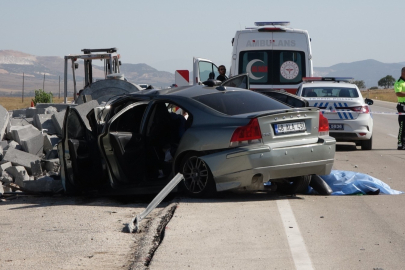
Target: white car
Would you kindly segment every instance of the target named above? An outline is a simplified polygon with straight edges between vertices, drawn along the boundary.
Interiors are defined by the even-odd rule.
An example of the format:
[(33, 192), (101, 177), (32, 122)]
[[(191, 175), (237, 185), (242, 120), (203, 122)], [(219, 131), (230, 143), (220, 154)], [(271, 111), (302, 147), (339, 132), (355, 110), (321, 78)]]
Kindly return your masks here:
[(298, 89), (296, 94), (306, 99), (310, 106), (320, 108), (324, 116), (328, 119), (329, 123), (330, 136), (334, 137), (336, 141), (345, 142), (355, 142), (357, 146), (361, 146), (361, 150), (372, 150), (373, 119), (370, 113), (369, 106), (374, 102), (370, 99), (364, 99), (361, 93), (356, 85), (348, 82), (351, 78), (332, 78), (308, 77), (303, 79), (303, 82)]

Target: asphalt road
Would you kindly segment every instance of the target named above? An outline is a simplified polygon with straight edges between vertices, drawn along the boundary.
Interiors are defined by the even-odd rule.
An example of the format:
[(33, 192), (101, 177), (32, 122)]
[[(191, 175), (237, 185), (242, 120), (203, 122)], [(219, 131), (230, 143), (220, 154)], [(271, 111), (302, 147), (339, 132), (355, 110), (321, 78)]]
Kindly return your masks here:
[[(403, 269), (405, 264), (405, 195), (351, 196), (322, 196), (300, 195), (295, 197), (281, 196), (273, 192), (224, 192), (211, 199), (199, 200), (180, 198), (176, 209), (163, 234), (157, 232), (169, 208), (174, 209), (172, 204), (166, 207), (170, 201), (164, 203), (142, 222), (141, 233), (129, 234), (122, 231), (135, 214), (139, 214), (151, 199), (129, 201), (110, 198), (56, 196), (52, 197), (22, 197), (0, 203), (0, 269), (192, 269)], [(334, 169), (356, 171), (371, 175), (383, 181), (395, 189), (405, 191), (403, 176), (405, 152), (396, 150), (397, 116), (375, 114), (374, 119), (373, 151), (362, 151), (353, 144), (338, 144)], [(376, 102), (371, 111), (395, 112), (395, 103)], [(159, 248), (151, 253), (155, 244)], [(148, 267), (143, 262), (150, 262)]]
[[(150, 269), (403, 269), (405, 264), (405, 195), (349, 196), (322, 196), (300, 195), (296, 197), (284, 197), (273, 193), (258, 192), (254, 193), (220, 193), (216, 198), (203, 200), (182, 199), (166, 229), (165, 236), (150, 265)], [(396, 136), (398, 131), (397, 116), (374, 114), (373, 151), (362, 151), (353, 144), (338, 143), (334, 169), (361, 172), (376, 177), (397, 190), (405, 191), (404, 173), (405, 167), (405, 151), (396, 151)], [(377, 102), (371, 106), (373, 112), (395, 112), (395, 103)]]

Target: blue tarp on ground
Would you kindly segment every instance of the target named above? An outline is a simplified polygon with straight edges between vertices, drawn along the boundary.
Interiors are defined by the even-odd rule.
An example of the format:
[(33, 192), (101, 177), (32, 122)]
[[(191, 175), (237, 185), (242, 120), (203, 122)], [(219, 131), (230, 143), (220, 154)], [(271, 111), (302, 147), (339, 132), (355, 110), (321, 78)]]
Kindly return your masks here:
[(331, 174), (319, 176), (330, 186), (333, 191), (331, 195), (340, 195), (371, 194), (390, 194), (392, 195), (401, 194), (404, 192), (391, 189), (389, 186), (380, 180), (366, 174), (349, 171), (333, 170), (332, 169)]

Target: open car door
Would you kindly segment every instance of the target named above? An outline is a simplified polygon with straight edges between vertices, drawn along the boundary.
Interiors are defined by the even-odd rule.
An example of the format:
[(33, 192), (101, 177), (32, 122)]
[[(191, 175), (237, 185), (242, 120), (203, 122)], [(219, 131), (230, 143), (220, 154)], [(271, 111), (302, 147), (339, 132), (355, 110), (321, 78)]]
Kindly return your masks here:
[(234, 87), (245, 89), (249, 89), (250, 85), (249, 81), (249, 77), (248, 73), (244, 73), (244, 74), (237, 75), (230, 78), (222, 83), (221, 86), (225, 86)]
[(99, 105), (94, 101), (87, 104), (84, 108), (72, 107), (67, 107), (62, 132), (62, 138), (61, 142), (58, 146), (59, 155), (61, 160), (61, 171), (62, 181), (64, 188), (67, 193), (77, 193), (81, 191), (85, 191), (99, 188), (109, 183), (102, 166), (102, 160), (98, 149), (96, 137), (86, 116), (92, 112), (93, 108)]
[(216, 79), (219, 74), (218, 69), (218, 67), (211, 61), (206, 59), (200, 58), (195, 58), (194, 56), (193, 61), (193, 84), (200, 84), (205, 81), (207, 81), (210, 79)]
[(119, 187), (132, 185), (136, 185), (142, 182), (146, 179), (145, 137), (142, 131), (142, 126), (144, 121), (144, 116), (150, 101), (141, 101), (130, 104), (121, 110), (106, 123), (102, 133), (99, 137), (99, 142), (101, 150), (107, 163), (111, 184), (114, 187)]

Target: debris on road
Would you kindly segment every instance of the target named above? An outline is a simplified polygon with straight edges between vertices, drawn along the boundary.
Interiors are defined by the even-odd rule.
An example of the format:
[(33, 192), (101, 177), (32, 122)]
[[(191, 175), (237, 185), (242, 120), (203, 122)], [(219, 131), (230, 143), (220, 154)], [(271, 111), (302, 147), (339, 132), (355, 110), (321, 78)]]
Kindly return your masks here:
[(184, 180), (184, 176), (182, 174), (178, 173), (177, 174), (165, 187), (164, 187), (152, 201), (141, 214), (137, 215), (135, 218), (134, 217), (128, 225), (128, 232), (133, 233), (137, 232), (139, 228), (139, 224), (141, 220), (145, 218), (152, 210), (156, 208), (169, 193), (177, 186), (180, 181)]
[(14, 192), (12, 191), (31, 193), (60, 193), (63, 189), (60, 178), (60, 164), (57, 153), (56, 147), (60, 140), (61, 134), (61, 127), (65, 111), (68, 106), (77, 106), (74, 104), (55, 104), (43, 103), (36, 106), (25, 109), (21, 109), (8, 112), (4, 107), (0, 106), (0, 196), (7, 192)]

